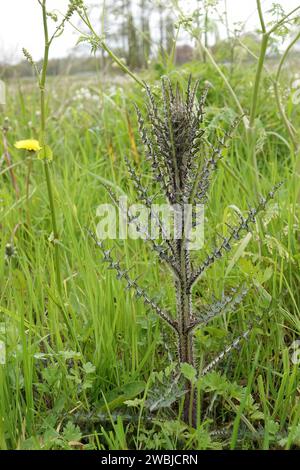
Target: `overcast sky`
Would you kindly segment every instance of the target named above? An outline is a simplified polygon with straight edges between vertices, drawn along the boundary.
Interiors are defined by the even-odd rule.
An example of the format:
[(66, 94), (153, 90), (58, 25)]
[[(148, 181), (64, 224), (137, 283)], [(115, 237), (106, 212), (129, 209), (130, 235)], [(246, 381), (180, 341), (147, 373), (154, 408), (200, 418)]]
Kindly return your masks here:
[[(0, 60), (11, 61), (15, 62), (22, 57), (21, 49), (24, 47), (30, 51), (36, 61), (41, 58), (43, 47), (43, 35), (41, 21), (41, 14), (40, 7), (37, 0), (0, 0), (1, 9), (0, 12)], [(238, 21), (245, 21), (248, 17), (247, 28), (250, 30), (258, 27), (258, 20), (256, 10), (256, 0), (227, 0), (230, 25)], [(57, 39), (53, 45), (51, 52), (51, 57), (61, 57), (69, 53), (72, 48), (76, 43), (77, 34), (68, 26), (63, 36)], [(69, 0), (48, 0), (48, 9), (51, 11), (56, 10), (65, 11)], [(276, 0), (276, 3), (280, 3), (287, 12), (300, 4), (300, 0)], [(274, 2), (273, 0), (263, 0), (263, 7), (266, 12)], [(182, 2), (186, 7), (190, 4), (194, 4), (195, 0), (185, 0)], [(85, 0), (88, 5), (97, 3), (97, 0)]]

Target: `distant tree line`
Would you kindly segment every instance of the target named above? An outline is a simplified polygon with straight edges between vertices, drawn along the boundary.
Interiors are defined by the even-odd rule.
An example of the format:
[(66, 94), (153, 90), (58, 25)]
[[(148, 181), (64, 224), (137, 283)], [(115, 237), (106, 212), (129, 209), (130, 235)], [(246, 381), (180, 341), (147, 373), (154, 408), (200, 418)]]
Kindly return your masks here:
[(173, 45), (174, 35), (174, 18), (169, 2), (162, 0), (102, 0), (101, 14), (104, 18), (103, 23), (103, 33), (108, 41), (112, 44), (115, 44), (115, 48), (121, 57), (125, 59), (128, 66), (132, 68), (147, 68), (151, 57), (170, 53)]
[[(167, 1), (159, 0), (98, 0), (92, 8), (92, 13), (95, 23), (100, 25), (101, 33), (114, 51), (133, 69), (147, 68), (151, 59), (157, 59), (162, 60), (172, 49), (174, 42), (174, 17)], [(104, 68), (110, 65), (110, 61), (104, 52), (100, 51), (96, 57), (90, 56), (87, 50), (83, 48), (82, 55), (50, 60), (49, 67), (49, 76), (69, 73), (74, 74), (83, 72), (92, 72), (98, 67)], [(25, 60), (15, 65), (0, 64), (0, 77), (4, 78), (17, 77), (30, 77), (33, 73), (31, 66)]]
[[(210, 49), (217, 61), (227, 64), (238, 62), (254, 60), (249, 50), (255, 55), (259, 55), (260, 43), (257, 33), (247, 33), (242, 29), (232, 34), (229, 30), (227, 13), (224, 19), (214, 19), (213, 5), (218, 3), (218, 0), (195, 0), (195, 10), (193, 14), (194, 25), (204, 47), (194, 47), (192, 38), (184, 42), (181, 37), (180, 45), (174, 46), (177, 33), (175, 19), (170, 0), (94, 0), (95, 4), (91, 6), (90, 15), (104, 40), (117, 55), (124, 60), (130, 69), (146, 69), (152, 61), (163, 65), (174, 49), (174, 57), (177, 64), (188, 62), (194, 58), (205, 63), (207, 59), (205, 50)], [(101, 50), (95, 55), (90, 55), (88, 45), (81, 45), (68, 57), (50, 60), (48, 73), (50, 76), (59, 75), (91, 73), (97, 70), (112, 72), (111, 61), (105, 52)], [(23, 77), (31, 77), (33, 73), (32, 66), (25, 60), (17, 64), (10, 65), (0, 62), (0, 78)], [(228, 37), (221, 39), (219, 32), (219, 21), (226, 25)]]

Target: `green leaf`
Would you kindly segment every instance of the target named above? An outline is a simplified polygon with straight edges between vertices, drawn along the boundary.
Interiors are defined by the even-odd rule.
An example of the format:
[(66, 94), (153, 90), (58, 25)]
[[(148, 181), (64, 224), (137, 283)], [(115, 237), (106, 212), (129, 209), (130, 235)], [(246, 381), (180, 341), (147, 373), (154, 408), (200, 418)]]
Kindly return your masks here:
[(254, 277), (253, 282), (258, 291), (260, 295), (260, 305), (265, 308), (269, 306), (272, 301), (272, 297), (257, 280)]
[(266, 282), (272, 277), (273, 273), (273, 268), (269, 266), (269, 267), (266, 268), (263, 275), (263, 281), (261, 282)]
[(238, 263), (238, 265), (240, 269), (246, 276), (250, 276), (252, 277), (257, 275), (257, 267), (252, 264), (251, 260), (245, 258), (241, 258)]
[(201, 385), (204, 390), (212, 392), (217, 391), (219, 395), (220, 394), (224, 394), (228, 392), (229, 382), (228, 382), (226, 377), (222, 375), (218, 372), (214, 371), (210, 373), (201, 378)]
[(47, 145), (45, 145), (38, 153), (37, 155), (40, 160), (45, 160), (52, 161), (53, 159), (53, 152), (51, 148)]
[(92, 374), (96, 371), (96, 367), (91, 363), (90, 362), (83, 364), (83, 369), (86, 374)]
[(279, 427), (280, 429), (279, 423), (275, 422), (275, 421), (271, 419), (269, 420), (268, 421), (268, 428), (269, 434), (273, 435), (274, 437), (279, 431)]
[(248, 233), (241, 241), (228, 266), (225, 275), (226, 278), (241, 257), (243, 256), (246, 248), (252, 238), (252, 233)]
[(138, 407), (143, 404), (144, 400), (142, 399), (136, 398), (133, 400), (127, 400), (123, 403), (129, 407)]
[(256, 410), (252, 413), (251, 414), (251, 418), (253, 421), (258, 420), (264, 420), (265, 416), (264, 413), (258, 410)]
[(111, 411), (118, 407), (123, 405), (125, 402), (134, 398), (144, 391), (145, 387), (145, 383), (140, 381), (141, 382), (135, 382), (129, 383), (120, 388), (117, 388), (108, 393), (103, 401), (100, 406), (100, 411), (106, 412), (108, 407), (110, 411)]
[(181, 363), (181, 371), (185, 378), (189, 380), (190, 382), (195, 383), (196, 379), (196, 375), (197, 373), (194, 367), (191, 365), (187, 363), (183, 363), (182, 365)]
[(79, 427), (74, 425), (72, 422), (68, 422), (63, 431), (63, 436), (68, 442), (73, 441), (80, 441), (80, 440), (82, 437), (82, 435)]

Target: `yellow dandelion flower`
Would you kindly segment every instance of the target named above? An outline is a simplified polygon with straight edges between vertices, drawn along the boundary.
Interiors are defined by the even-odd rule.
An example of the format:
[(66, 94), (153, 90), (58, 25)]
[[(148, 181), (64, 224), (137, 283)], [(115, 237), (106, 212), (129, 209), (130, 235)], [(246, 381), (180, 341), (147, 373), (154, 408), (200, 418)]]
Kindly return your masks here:
[(37, 152), (41, 150), (42, 148), (39, 143), (39, 141), (33, 139), (29, 139), (27, 140), (23, 140), (19, 141), (14, 144), (15, 148), (20, 149), (24, 149), (30, 151)]

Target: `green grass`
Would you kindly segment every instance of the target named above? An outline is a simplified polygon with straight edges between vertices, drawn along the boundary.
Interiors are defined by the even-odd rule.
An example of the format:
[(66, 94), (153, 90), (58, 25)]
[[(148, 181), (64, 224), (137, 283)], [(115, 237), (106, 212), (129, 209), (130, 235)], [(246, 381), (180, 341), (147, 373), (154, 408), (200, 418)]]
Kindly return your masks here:
[[(62, 305), (56, 287), (50, 217), (42, 161), (32, 160), (28, 200), (26, 196), (26, 180), (30, 160), (12, 146), (16, 140), (39, 136), (38, 92), (32, 83), (8, 84), (8, 102), (0, 117), (8, 116), (11, 127), (7, 135), (20, 195), (17, 200), (5, 162), (0, 167), (0, 228), (0, 339), (6, 344), (6, 363), (0, 366), (0, 449), (50, 449), (61, 448), (150, 449), (289, 448), (300, 445), (299, 366), (292, 363), (290, 346), (300, 335), (299, 283), (299, 158), (291, 151), (267, 80), (263, 85), (259, 102), (259, 193), (266, 194), (274, 183), (283, 180), (284, 186), (254, 229), (252, 239), (236, 258), (237, 245), (227, 259), (214, 265), (200, 283), (203, 299), (199, 298), (200, 289), (195, 291), (196, 302), (209, 300), (213, 292), (219, 296), (225, 288), (255, 281), (244, 303), (237, 312), (215, 320), (196, 335), (196, 356), (206, 363), (244, 331), (255, 316), (262, 320), (238, 351), (234, 351), (197, 386), (199, 424), (197, 430), (189, 428), (180, 421), (180, 406), (167, 406), (151, 412), (147, 406), (156, 393), (165, 394), (172, 376), (169, 369), (176, 360), (174, 342), (169, 330), (122, 286), (100, 261), (101, 257), (85, 230), (97, 224), (96, 211), (98, 204), (109, 201), (101, 182), (107, 180), (120, 187), (134, 200), (134, 191), (127, 174), (124, 155), (137, 159), (140, 170), (148, 181), (149, 175), (137, 134), (132, 102), (143, 103), (144, 92), (130, 82), (122, 87), (110, 87), (92, 79), (88, 83), (66, 78), (50, 81), (47, 97), (48, 119), (48, 141), (55, 153), (51, 168), (59, 230), (64, 299)], [(217, 228), (222, 233), (233, 214), (233, 205), (243, 211), (260, 196), (256, 191), (251, 156), (241, 124), (215, 178), (206, 215), (205, 233), (208, 246), (217, 242), (209, 237)], [(170, 276), (141, 241), (116, 242), (116, 252), (134, 275), (141, 275), (141, 282), (163, 306), (174, 305)], [(234, 113), (234, 104), (218, 76), (210, 67), (195, 63), (170, 73), (172, 79), (185, 83), (189, 73), (213, 84), (208, 99), (207, 119), (217, 126), (226, 124)], [(249, 109), (253, 71), (250, 67), (234, 74), (230, 80), (244, 108)], [(96, 98), (92, 100), (72, 97), (81, 86), (88, 86)], [(300, 112), (288, 99), (287, 110), (295, 126), (299, 125)], [(16, 253), (8, 262), (5, 258), (5, 246), (13, 241)], [(130, 117), (136, 140), (137, 154), (129, 130), (126, 112)], [(158, 77), (154, 71), (149, 83), (155, 84)]]

